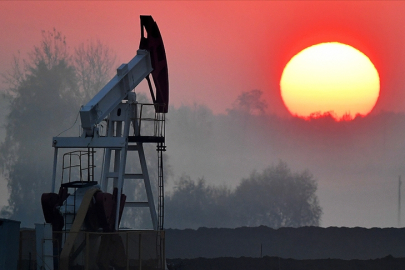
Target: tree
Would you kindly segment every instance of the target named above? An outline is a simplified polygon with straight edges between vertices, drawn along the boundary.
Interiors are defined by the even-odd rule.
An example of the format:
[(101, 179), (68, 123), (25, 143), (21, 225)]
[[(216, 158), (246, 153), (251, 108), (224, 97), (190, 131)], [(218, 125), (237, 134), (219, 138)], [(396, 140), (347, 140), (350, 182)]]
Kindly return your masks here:
[(206, 184), (204, 179), (199, 179), (195, 182), (188, 176), (183, 175), (176, 184), (173, 193), (167, 196), (166, 213), (166, 227), (177, 228), (220, 227), (258, 226), (263, 225), (274, 228), (285, 227), (319, 226), (322, 211), (316, 195), (317, 186), (314, 178), (307, 170), (300, 173), (293, 173), (283, 161), (276, 166), (270, 166), (261, 173), (253, 172), (249, 178), (242, 180), (235, 190), (231, 192), (226, 186), (211, 186)]
[(276, 166), (271, 166), (267, 168), (261, 173), (253, 172), (248, 179), (244, 178), (233, 194), (236, 221), (238, 226), (255, 226), (264, 225), (275, 228), (284, 227), (319, 226), (322, 211), (316, 194), (317, 186), (316, 181), (308, 171), (304, 171), (300, 173), (292, 173), (285, 162), (281, 162)]
[(5, 127), (4, 123), (6, 122), (6, 117), (9, 111), (10, 103), (12, 99), (8, 94), (4, 93), (2, 94), (0, 94), (0, 143), (2, 142), (5, 137)]
[(22, 70), (19, 65), (13, 69), (18, 72), (11, 73), (7, 78), (15, 84), (10, 84), (9, 93), (12, 97), (6, 127), (6, 137), (0, 148), (1, 167), (8, 183), (8, 187), (10, 194), (8, 207), (2, 210), (2, 214), (21, 221), (24, 226), (29, 225), (33, 222), (43, 222), (42, 211), (40, 205), (40, 197), (43, 192), (49, 191), (51, 180), (52, 149), (50, 146), (52, 137), (72, 124), (79, 108), (79, 93), (77, 85), (75, 70), (71, 63), (71, 59), (68, 53), (65, 38), (55, 28), (53, 32), (43, 32), (43, 39), (40, 47), (35, 47), (30, 56), (30, 61), (24, 63)]
[(87, 101), (91, 99), (94, 95), (98, 93), (101, 89), (108, 81), (112, 76), (114, 66), (115, 67), (117, 56), (113, 50), (99, 40), (91, 41), (88, 44), (82, 43), (75, 49), (74, 61), (79, 85), (84, 96), (84, 100)]
[(171, 228), (191, 228), (195, 229), (199, 227), (229, 227), (232, 223), (229, 210), (229, 202), (230, 190), (224, 186), (220, 187), (208, 186), (203, 178), (199, 179), (195, 182), (188, 176), (183, 175), (177, 183), (172, 194), (167, 196), (165, 210), (166, 208), (166, 227)]
[[(0, 147), (0, 164), (3, 174), (7, 180), (10, 196), (8, 201), (9, 205), (2, 209), (1, 215), (22, 221), (23, 226), (32, 226), (32, 222), (43, 222), (40, 198), (42, 193), (50, 191), (53, 153), (51, 145), (52, 137), (71, 127), (77, 118), (80, 106), (98, 91), (110, 77), (110, 67), (115, 61), (116, 55), (99, 41), (92, 43), (87, 46), (83, 44), (75, 50), (75, 55), (70, 55), (65, 37), (53, 28), (53, 31), (42, 31), (42, 40), (39, 46), (34, 46), (28, 60), (19, 61), (19, 57), (15, 57), (14, 65), (5, 78), (9, 85), (8, 94), (11, 98), (9, 113), (7, 119), (5, 140)], [(64, 135), (77, 135), (77, 129), (68, 130)]]
[(262, 97), (263, 92), (261, 90), (255, 89), (254, 90), (243, 92), (237, 98), (232, 107), (233, 108), (227, 111), (231, 114), (237, 112), (246, 114), (251, 115), (264, 115), (267, 108), (267, 103), (263, 100), (261, 99)]

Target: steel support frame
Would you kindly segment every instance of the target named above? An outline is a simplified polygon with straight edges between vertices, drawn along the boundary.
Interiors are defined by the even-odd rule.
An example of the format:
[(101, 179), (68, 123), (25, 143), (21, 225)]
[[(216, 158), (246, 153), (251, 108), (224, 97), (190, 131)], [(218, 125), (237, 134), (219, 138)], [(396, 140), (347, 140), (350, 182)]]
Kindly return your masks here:
[[(96, 136), (92, 137), (53, 137), (54, 157), (54, 162), (52, 184), (52, 191), (55, 192), (55, 184), (58, 153), (58, 148), (98, 148), (105, 149), (105, 156), (103, 162), (103, 167), (101, 183), (101, 190), (108, 193), (108, 179), (113, 179), (113, 187), (118, 190), (115, 226), (115, 230), (119, 230), (119, 212), (122, 192), (125, 179), (143, 179), (148, 202), (129, 202), (124, 206), (129, 207), (149, 207), (153, 229), (158, 231), (158, 219), (154, 201), (153, 194), (148, 171), (145, 154), (142, 142), (128, 143), (128, 138), (132, 121), (135, 135), (140, 134), (138, 121), (136, 120), (137, 108), (137, 103), (121, 102), (110, 114), (107, 124), (107, 133), (105, 137)], [(128, 151), (138, 151), (138, 155), (142, 172), (141, 174), (126, 174), (126, 160)], [(111, 160), (114, 155), (113, 172), (110, 172)], [(117, 113), (120, 108), (121, 113)]]

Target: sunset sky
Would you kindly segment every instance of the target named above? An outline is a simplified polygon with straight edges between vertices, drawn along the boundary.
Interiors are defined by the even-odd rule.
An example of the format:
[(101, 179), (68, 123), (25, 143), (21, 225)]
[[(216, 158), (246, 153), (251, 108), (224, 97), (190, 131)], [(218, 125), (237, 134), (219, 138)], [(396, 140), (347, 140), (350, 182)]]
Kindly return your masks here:
[(66, 36), (68, 44), (73, 47), (86, 40), (99, 39), (116, 51), (120, 62), (127, 62), (135, 55), (139, 42), (139, 14), (151, 14), (160, 26), (168, 58), (172, 105), (204, 103), (218, 113), (225, 112), (241, 92), (256, 89), (263, 90), (269, 103), (269, 111), (284, 116), (289, 114), (280, 97), (279, 83), (283, 69), (292, 56), (308, 46), (321, 42), (336, 41), (351, 45), (366, 54), (376, 66), (381, 78), (381, 93), (374, 112), (384, 110), (405, 111), (405, 77), (402, 72), (405, 68), (405, 42), (404, 19), (405, 2), (367, 1), (259, 1), (178, 1), (83, 1), (0, 1), (0, 72), (4, 73), (9, 69), (13, 57), (19, 50), (23, 58), (41, 39), (41, 30), (51, 30), (55, 27)]
[[(405, 1), (206, 1), (0, 1), (0, 73), (5, 74), (12, 66), (13, 56), (20, 52), (21, 58), (28, 58), (27, 53), (41, 42), (41, 30), (50, 31), (54, 28), (64, 34), (71, 49), (84, 42), (99, 39), (116, 52), (118, 57), (117, 67), (133, 58), (139, 45), (140, 33), (139, 15), (152, 15), (159, 27), (164, 41), (169, 68), (170, 104), (176, 107), (195, 103), (204, 104), (217, 114), (226, 113), (242, 92), (257, 89), (262, 90), (268, 105), (268, 112), (284, 117), (290, 116), (280, 96), (280, 80), (284, 67), (294, 55), (311, 45), (324, 42), (338, 42), (350, 45), (367, 55), (378, 71), (380, 78), (380, 96), (371, 114), (375, 115), (382, 111), (405, 112)], [(343, 207), (334, 202), (343, 200), (339, 195), (346, 192), (355, 201), (356, 196), (345, 191), (353, 191), (350, 184), (343, 183), (340, 194), (334, 192), (337, 182), (320, 182), (321, 200), (321, 205), (326, 205), (329, 198), (329, 206), (325, 206), (325, 219), (323, 225), (330, 226), (338, 224), (354, 226), (387, 226), (388, 222), (372, 223), (375, 218), (369, 203), (365, 200), (357, 201), (369, 218), (362, 222), (352, 219), (359, 214), (348, 203)], [(236, 167), (246, 166), (246, 176), (253, 169), (264, 169), (256, 166), (283, 157), (275, 144), (271, 157), (250, 154), (248, 145), (242, 159), (230, 154)], [(359, 152), (353, 146), (354, 157), (350, 156), (338, 146), (334, 147), (343, 152), (333, 157), (340, 161), (377, 159), (366, 146)], [(291, 154), (285, 156), (296, 158), (295, 164), (304, 166), (312, 149), (297, 155), (297, 147), (291, 143)], [(381, 129), (384, 155), (388, 155), (389, 131)], [(372, 133), (351, 131), (348, 126), (347, 138)], [(327, 134), (331, 139), (335, 135), (332, 130), (321, 130), (318, 135)], [(352, 212), (343, 223), (338, 223), (343, 212)], [(394, 195), (387, 195), (387, 205), (394, 207), (389, 211), (395, 211), (396, 204), (388, 201)], [(390, 169), (389, 173), (393, 175), (393, 182), (397, 181), (398, 172)], [(372, 186), (366, 186), (367, 194), (373, 194), (376, 188)], [(198, 163), (202, 172), (213, 170)], [(327, 159), (314, 155), (312, 159), (319, 159), (327, 164)], [(330, 146), (325, 139), (325, 152), (329, 154)], [(381, 186), (386, 185), (375, 172)], [(370, 136), (368, 146), (373, 144), (374, 137)], [(399, 154), (395, 158), (400, 163), (403, 156)], [(177, 159), (182, 159), (181, 152), (178, 148)], [(345, 168), (336, 167), (336, 171), (345, 171)], [(402, 137), (402, 132), (390, 134)], [(392, 145), (391, 149), (400, 149), (398, 145)], [(0, 90), (5, 89), (5, 85), (0, 83)], [(358, 138), (359, 149), (363, 140)], [(332, 175), (334, 179), (339, 179), (340, 175)], [(386, 124), (376, 123), (378, 128)], [(381, 160), (377, 160), (371, 164), (379, 164)], [(385, 208), (381, 207), (381, 213), (385, 213)], [(315, 165), (310, 171), (318, 169)], [(402, 165), (397, 171), (403, 171)], [(4, 203), (0, 197), (0, 206)], [(305, 146), (305, 139), (300, 142)], [(176, 150), (171, 149), (173, 156)], [(191, 148), (186, 150), (194, 153)], [(361, 178), (354, 175), (353, 179)]]

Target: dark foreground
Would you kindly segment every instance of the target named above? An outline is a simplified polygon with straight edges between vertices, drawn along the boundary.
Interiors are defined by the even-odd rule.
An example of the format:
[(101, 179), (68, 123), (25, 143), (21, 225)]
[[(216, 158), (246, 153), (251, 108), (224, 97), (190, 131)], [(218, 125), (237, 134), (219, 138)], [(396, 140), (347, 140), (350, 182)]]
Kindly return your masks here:
[(284, 259), (277, 257), (249, 258), (249, 257), (232, 258), (228, 257), (217, 258), (173, 259), (167, 259), (168, 266), (169, 270), (274, 270), (338, 270), (391, 270), (401, 270), (405, 269), (405, 258), (394, 258), (390, 255), (386, 257), (378, 259), (366, 260), (350, 260), (330, 259), (308, 260), (304, 260)]
[(326, 228), (316, 227), (284, 228), (275, 229), (262, 226), (258, 227), (244, 227), (232, 229), (222, 228), (201, 228), (197, 230), (180, 230), (166, 229), (166, 258), (185, 258), (183, 259), (230, 257), (236, 258), (245, 257), (258, 258), (263, 256), (289, 258), (300, 260), (340, 259), (345, 260), (369, 260), (381, 258), (391, 255), (396, 258), (405, 257), (405, 228), (373, 228), (369, 229), (356, 227), (357, 228), (331, 227)]

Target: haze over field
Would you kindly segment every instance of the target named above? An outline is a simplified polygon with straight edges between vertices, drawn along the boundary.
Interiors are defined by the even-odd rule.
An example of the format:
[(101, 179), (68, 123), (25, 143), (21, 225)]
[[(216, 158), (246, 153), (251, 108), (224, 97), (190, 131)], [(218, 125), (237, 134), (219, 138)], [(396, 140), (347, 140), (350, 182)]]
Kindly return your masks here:
[[(242, 178), (248, 178), (254, 169), (260, 172), (270, 165), (275, 165), (281, 160), (287, 163), (292, 170), (297, 172), (308, 169), (318, 181), (318, 195), (323, 212), (321, 226), (332, 226), (393, 227), (397, 225), (397, 197), (398, 175), (405, 175), (404, 158), (405, 143), (402, 135), (405, 131), (405, 114), (385, 113), (356, 119), (350, 122), (335, 122), (330, 116), (309, 121), (296, 118), (285, 119), (272, 115), (252, 115), (236, 106), (226, 114), (214, 114), (205, 106), (196, 104), (192, 106), (183, 106), (179, 108), (171, 108), (167, 117), (167, 162), (172, 174), (167, 181), (167, 191), (171, 191), (176, 182), (183, 175), (188, 175), (195, 181), (203, 177), (208, 185), (225, 185), (233, 189), (239, 184)], [(50, 145), (45, 152), (53, 153)], [(50, 172), (53, 164), (48, 164)]]
[[(39, 44), (42, 30), (52, 30), (54, 26), (65, 35), (69, 48), (97, 38), (107, 43), (117, 54), (120, 62), (127, 62), (135, 55), (139, 40), (139, 14), (151, 14), (158, 23), (165, 43), (168, 60), (172, 103), (167, 116), (167, 154), (171, 172), (167, 185), (169, 192), (182, 175), (189, 175), (193, 181), (203, 177), (208, 184), (228, 186), (233, 189), (254, 170), (261, 171), (270, 165), (276, 165), (281, 159), (294, 171), (309, 170), (318, 181), (318, 195), (323, 212), (321, 226), (339, 226), (386, 227), (397, 226), (398, 175), (405, 177), (405, 104), (404, 77), (401, 70), (405, 70), (405, 55), (403, 51), (405, 33), (400, 26), (404, 24), (405, 3), (399, 2), (338, 2), (210, 2), (103, 2), (59, 2), (0, 2), (0, 24), (9, 26), (0, 29), (0, 73), (10, 72), (13, 56), (21, 49), (21, 58), (27, 58), (26, 53)], [(335, 38), (351, 44), (366, 53), (375, 64), (381, 75), (381, 94), (376, 106), (370, 115), (349, 121), (336, 122), (327, 116), (307, 121), (289, 116), (280, 98), (279, 81), (283, 67), (292, 55), (310, 44)], [(6, 102), (2, 100), (0, 114), (0, 142), (4, 137)], [(0, 184), (0, 206), (5, 205), (7, 196), (3, 179)], [(53, 153), (50, 140), (47, 148), (38, 150)], [(33, 129), (26, 139), (38, 134)], [(142, 84), (139, 90), (144, 93), (146, 84)], [(254, 100), (247, 93), (256, 93)], [(47, 164), (50, 172), (53, 164)], [(62, 131), (62, 126), (53, 128)]]
[(189, 110), (188, 119), (176, 119), (175, 123), (171, 122), (168, 126), (169, 163), (173, 165), (173, 170), (177, 176), (184, 172), (195, 177), (204, 177), (208, 183), (217, 184), (226, 183), (234, 187), (242, 177), (248, 177), (252, 170), (260, 171), (270, 164), (277, 164), (279, 159), (283, 160), (294, 170), (310, 170), (318, 181), (318, 194), (323, 211), (322, 226), (341, 226), (388, 227), (397, 225), (397, 197), (398, 175), (404, 175), (404, 149), (405, 143), (402, 137), (405, 126), (405, 114), (385, 113), (356, 119), (351, 122), (336, 122), (330, 117), (307, 121), (295, 118), (286, 120), (273, 116), (226, 115), (214, 115), (201, 105), (193, 108), (183, 107), (168, 116), (169, 120), (175, 118), (181, 110)]

